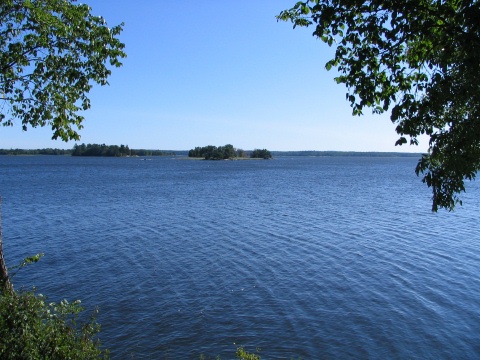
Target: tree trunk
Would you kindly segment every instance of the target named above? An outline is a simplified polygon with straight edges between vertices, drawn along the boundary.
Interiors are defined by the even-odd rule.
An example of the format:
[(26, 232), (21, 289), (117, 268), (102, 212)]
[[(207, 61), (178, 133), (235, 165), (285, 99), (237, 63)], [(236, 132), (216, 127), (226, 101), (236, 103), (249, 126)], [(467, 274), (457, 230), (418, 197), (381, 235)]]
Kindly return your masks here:
[(7, 292), (12, 292), (13, 291), (13, 287), (9, 279), (8, 273), (6, 265), (4, 258), (3, 249), (2, 233), (1, 212), (1, 196), (0, 199), (0, 285), (0, 289), (2, 292), (9, 291)]

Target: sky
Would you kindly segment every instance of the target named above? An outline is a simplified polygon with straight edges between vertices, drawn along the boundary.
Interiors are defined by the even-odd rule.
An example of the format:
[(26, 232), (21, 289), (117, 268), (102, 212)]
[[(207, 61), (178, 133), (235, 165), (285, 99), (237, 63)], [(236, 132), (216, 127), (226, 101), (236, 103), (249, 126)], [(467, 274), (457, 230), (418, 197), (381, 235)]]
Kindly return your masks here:
[[(275, 15), (295, 4), (296, 0), (189, 0), (181, 1), (149, 0), (134, 1), (118, 0), (81, 0), (92, 7), (92, 14), (103, 16), (110, 27), (125, 22), (120, 39), (125, 43), (127, 56), (121, 68), (113, 68), (109, 86), (95, 86), (90, 93), (92, 107), (84, 113), (85, 119), (79, 143), (95, 143), (111, 145), (125, 145), (137, 149), (187, 150), (198, 146), (231, 144), (243, 149), (265, 148), (276, 151), (308, 150), (426, 152), (429, 140), (421, 137), (419, 146), (394, 146), (398, 136), (388, 114), (372, 115), (368, 109), (362, 117), (352, 116), (352, 110), (345, 98), (346, 88), (334, 82), (335, 71), (325, 71), (325, 63), (333, 57), (334, 49), (312, 36), (313, 28), (293, 28), (291, 23), (277, 22)], [(0, 127), (0, 148), (72, 148), (75, 142), (51, 141), (52, 132), (50, 128), (29, 128), (25, 133), (18, 122), (12, 128)]]

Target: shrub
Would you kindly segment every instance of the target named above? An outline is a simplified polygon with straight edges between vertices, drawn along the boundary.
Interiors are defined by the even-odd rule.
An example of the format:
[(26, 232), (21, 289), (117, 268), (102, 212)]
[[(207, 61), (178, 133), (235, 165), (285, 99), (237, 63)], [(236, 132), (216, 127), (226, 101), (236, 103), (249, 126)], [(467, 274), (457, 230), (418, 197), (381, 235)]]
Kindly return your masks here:
[(103, 359), (109, 357), (108, 350), (101, 350), (100, 342), (95, 336), (101, 328), (95, 319), (96, 311), (86, 323), (78, 324), (79, 316), (83, 309), (80, 305), (80, 300), (70, 303), (66, 300), (56, 303), (47, 303), (47, 299), (34, 291), (10, 292), (5, 290), (0, 296), (0, 359)]

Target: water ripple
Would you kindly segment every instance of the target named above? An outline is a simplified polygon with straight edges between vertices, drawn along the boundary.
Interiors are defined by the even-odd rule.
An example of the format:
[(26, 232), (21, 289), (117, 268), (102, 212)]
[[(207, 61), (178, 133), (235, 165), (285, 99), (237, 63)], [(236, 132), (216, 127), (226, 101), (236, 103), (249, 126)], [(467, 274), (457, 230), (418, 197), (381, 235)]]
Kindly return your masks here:
[(87, 308), (100, 307), (101, 336), (115, 358), (198, 358), (200, 354), (231, 356), (236, 344), (262, 348), (264, 358), (420, 358), (424, 359), (455, 358), (476, 359), (480, 354), (477, 330), (480, 325), (480, 252), (478, 246), (478, 186), (469, 183), (466, 199), (468, 205), (451, 214), (429, 212), (429, 193), (413, 174), (415, 159), (329, 158), (276, 159), (268, 162), (198, 162), (158, 159), (143, 163), (134, 159), (37, 158), (0, 158), (0, 164), (9, 170), (1, 173), (5, 251), (12, 263), (39, 251), (47, 254), (39, 264), (15, 277), (17, 284), (36, 287), (55, 298), (81, 298)]

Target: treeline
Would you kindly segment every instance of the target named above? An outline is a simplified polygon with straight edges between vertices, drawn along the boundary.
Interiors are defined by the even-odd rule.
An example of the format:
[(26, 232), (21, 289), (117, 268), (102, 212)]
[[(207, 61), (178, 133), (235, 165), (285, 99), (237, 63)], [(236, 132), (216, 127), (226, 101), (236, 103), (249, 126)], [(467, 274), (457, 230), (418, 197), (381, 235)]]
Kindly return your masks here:
[(60, 155), (83, 156), (98, 156), (111, 157), (134, 156), (176, 156), (176, 151), (167, 150), (130, 149), (127, 144), (118, 146), (116, 145), (94, 144), (83, 144), (79, 145), (75, 144), (73, 149), (55, 149), (51, 148), (39, 149), (0, 149), (0, 155)]
[(131, 149), (130, 149), (128, 145), (121, 145), (89, 144), (83, 144), (79, 145), (75, 144), (72, 151), (71, 156), (89, 156), (112, 157), (141, 156), (162, 156), (175, 155), (175, 152), (166, 152), (159, 150)]
[(70, 150), (60, 149), (46, 148), (44, 149), (0, 149), (0, 155), (71, 155), (72, 151)]
[(309, 150), (305, 151), (272, 151), (273, 156), (308, 156), (331, 157), (389, 157), (418, 157), (422, 155), (419, 153), (412, 153), (390, 152), (366, 152), (344, 151), (322, 151)]
[(114, 157), (131, 156), (131, 151), (127, 145), (116, 145), (94, 144), (80, 144), (82, 145), (75, 144), (72, 152), (72, 156), (93, 156), (110, 157)]
[(250, 153), (250, 154), (242, 149), (235, 148), (230, 144), (225, 145), (217, 147), (217, 146), (210, 145), (202, 147), (196, 147), (188, 151), (188, 157), (197, 158), (203, 158), (207, 160), (222, 160), (240, 158), (262, 158), (267, 159), (272, 158), (271, 152), (265, 149), (261, 150), (256, 149)]
[(176, 156), (176, 154), (174, 151), (156, 150), (136, 149), (132, 149), (131, 152), (131, 156)]

